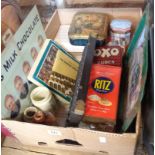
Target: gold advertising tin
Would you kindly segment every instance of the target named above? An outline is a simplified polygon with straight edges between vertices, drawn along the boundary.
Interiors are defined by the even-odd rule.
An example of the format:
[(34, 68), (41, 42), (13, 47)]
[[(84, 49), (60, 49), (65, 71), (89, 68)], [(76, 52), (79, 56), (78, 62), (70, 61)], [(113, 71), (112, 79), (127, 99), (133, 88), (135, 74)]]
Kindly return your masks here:
[(109, 18), (107, 14), (101, 13), (82, 12), (81, 12), (79, 12), (75, 14), (72, 20), (72, 22), (70, 26), (69, 32), (68, 33), (71, 44), (75, 45), (84, 46), (88, 43), (88, 41), (89, 35), (90, 35), (97, 38), (97, 45), (99, 46), (103, 45), (104, 42), (107, 37), (109, 21)]

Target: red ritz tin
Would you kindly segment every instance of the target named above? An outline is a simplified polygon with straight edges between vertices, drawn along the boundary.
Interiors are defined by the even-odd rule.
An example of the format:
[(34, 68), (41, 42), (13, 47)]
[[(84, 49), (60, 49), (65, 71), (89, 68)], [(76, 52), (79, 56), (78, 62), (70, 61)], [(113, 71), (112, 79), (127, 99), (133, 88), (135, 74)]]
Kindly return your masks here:
[(122, 66), (122, 62), (123, 50), (120, 46), (103, 46), (98, 48), (97, 48), (95, 52), (94, 61), (95, 64), (112, 65), (115, 66)]
[(85, 120), (87, 120), (90, 122), (98, 123), (101, 122), (110, 122), (115, 123), (116, 121), (117, 111), (119, 92), (120, 83), (121, 73), (121, 67), (105, 65), (95, 64), (92, 67), (92, 68), (90, 76), (88, 89), (86, 101), (85, 118)]

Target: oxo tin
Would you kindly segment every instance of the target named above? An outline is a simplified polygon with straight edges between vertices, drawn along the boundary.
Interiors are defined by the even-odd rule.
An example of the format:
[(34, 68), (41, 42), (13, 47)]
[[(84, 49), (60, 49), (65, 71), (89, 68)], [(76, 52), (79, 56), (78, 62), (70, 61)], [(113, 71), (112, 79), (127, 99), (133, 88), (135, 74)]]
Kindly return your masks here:
[(117, 110), (119, 93), (120, 82), (121, 72), (121, 67), (112, 66), (106, 65), (94, 64), (92, 67), (92, 68), (89, 81), (86, 102), (85, 116), (84, 120), (91, 122), (97, 123), (104, 122), (110, 122), (115, 123), (116, 121)]
[(123, 50), (120, 46), (103, 46), (101, 47), (100, 47), (95, 50), (94, 63), (97, 64), (109, 65), (116, 66), (122, 66), (122, 62)]

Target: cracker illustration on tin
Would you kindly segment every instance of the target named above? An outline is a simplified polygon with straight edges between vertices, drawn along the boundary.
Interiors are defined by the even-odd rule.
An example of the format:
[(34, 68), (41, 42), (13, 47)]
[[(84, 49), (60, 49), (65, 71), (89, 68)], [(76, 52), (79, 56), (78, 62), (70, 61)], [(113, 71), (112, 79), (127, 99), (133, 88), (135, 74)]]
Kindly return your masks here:
[(99, 98), (101, 99), (97, 102), (101, 105), (107, 106), (111, 106), (112, 104), (113, 103), (109, 100), (105, 98)]
[(101, 98), (97, 95), (92, 95), (88, 96), (88, 99), (92, 101), (97, 101), (98, 102)]
[(91, 95), (87, 97), (89, 98), (88, 99), (94, 102), (98, 102), (98, 104), (106, 106), (111, 106), (112, 104), (113, 103), (109, 100), (105, 98), (101, 98), (100, 96), (96, 95)]

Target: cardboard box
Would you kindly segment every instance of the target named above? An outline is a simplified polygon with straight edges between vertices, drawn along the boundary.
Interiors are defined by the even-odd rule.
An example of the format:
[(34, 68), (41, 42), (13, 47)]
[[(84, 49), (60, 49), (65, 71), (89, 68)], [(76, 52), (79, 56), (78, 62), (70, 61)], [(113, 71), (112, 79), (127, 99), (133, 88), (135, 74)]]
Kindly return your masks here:
[(144, 6), (144, 2), (146, 1), (142, 0), (129, 0), (131, 1), (127, 0), (109, 0), (111, 1), (107, 0), (84, 0), (86, 1), (80, 0), (65, 0), (65, 5), (68, 7), (87, 7), (85, 6), (89, 7), (87, 6), (91, 7), (89, 6), (98, 7), (118, 7), (116, 8), (120, 7), (118, 8), (123, 7), (142, 7)]
[[(50, 126), (21, 122), (10, 120), (2, 120), (2, 124), (5, 126), (6, 130), (10, 131), (13, 135), (15, 137), (22, 143), (26, 145), (39, 146), (48, 148), (52, 147), (62, 149), (72, 150), (96, 153), (100, 153), (103, 155), (133, 155), (135, 148), (139, 132), (140, 120), (140, 112), (137, 117), (136, 125), (135, 129), (135, 133), (126, 133), (120, 134), (114, 133), (110, 133), (95, 131), (85, 129), (75, 128), (68, 127), (68, 128)], [(46, 28), (46, 32), (47, 38), (55, 39), (57, 36), (57, 34), (63, 33), (62, 28), (68, 26), (68, 29), (73, 16), (76, 12), (82, 9), (60, 9), (56, 10), (54, 14)], [(81, 11), (87, 11), (104, 12), (110, 14), (112, 19), (115, 18), (125, 18), (130, 19), (133, 23), (133, 28), (135, 28), (139, 21), (142, 15), (141, 9), (137, 8), (130, 8), (126, 9), (120, 8), (121, 9), (104, 8), (100, 8), (96, 9), (92, 8), (86, 8)], [(81, 52), (75, 52), (73, 53), (79, 60), (81, 56)], [(67, 49), (73, 52), (75, 48), (68, 45)], [(65, 43), (67, 36), (64, 36), (65, 37), (60, 39), (62, 44), (63, 38)]]
[(118, 8), (120, 9), (114, 8), (77, 8), (71, 9), (60, 9), (56, 10), (45, 29), (47, 37), (47, 38), (54, 39), (64, 46), (65, 49), (66, 47), (66, 50), (71, 51), (71, 52), (79, 61), (81, 58), (81, 53), (84, 49), (84, 46), (75, 46), (71, 45), (69, 41), (68, 34), (69, 27), (72, 21), (72, 19), (75, 14), (76, 13), (81, 10), (83, 11), (92, 12), (97, 12), (106, 13), (110, 15), (110, 20), (117, 18), (127, 19), (131, 20), (133, 24), (132, 29), (134, 31), (136, 27), (139, 22), (142, 15), (142, 10), (139, 8), (127, 8), (129, 9), (123, 8)]

